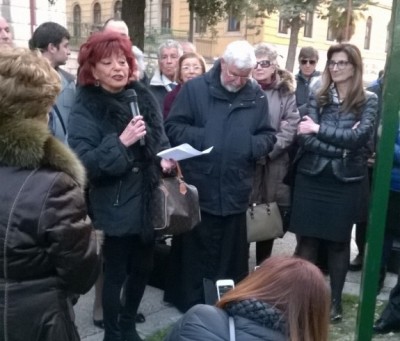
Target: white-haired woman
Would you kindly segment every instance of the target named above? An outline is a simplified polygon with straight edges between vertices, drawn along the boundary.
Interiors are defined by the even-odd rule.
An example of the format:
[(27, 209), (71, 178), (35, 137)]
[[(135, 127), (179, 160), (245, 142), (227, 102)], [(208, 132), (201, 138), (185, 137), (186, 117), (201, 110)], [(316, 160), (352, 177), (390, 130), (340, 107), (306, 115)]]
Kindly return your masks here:
[[(254, 47), (257, 63), (252, 73), (253, 77), (258, 83), (266, 94), (268, 101), (269, 113), (271, 124), (277, 131), (276, 137), (277, 139), (271, 152), (258, 161), (253, 187), (253, 192), (250, 198), (251, 202), (277, 202), (285, 222), (288, 222), (290, 210), (290, 187), (282, 182), (289, 168), (289, 156), (288, 152), (293, 142), (296, 135), (297, 127), (300, 117), (296, 104), (294, 76), (288, 71), (279, 68), (277, 59), (278, 54), (274, 46), (264, 43), (260, 43)], [(256, 260), (258, 264), (271, 255), (274, 239), (256, 243)]]

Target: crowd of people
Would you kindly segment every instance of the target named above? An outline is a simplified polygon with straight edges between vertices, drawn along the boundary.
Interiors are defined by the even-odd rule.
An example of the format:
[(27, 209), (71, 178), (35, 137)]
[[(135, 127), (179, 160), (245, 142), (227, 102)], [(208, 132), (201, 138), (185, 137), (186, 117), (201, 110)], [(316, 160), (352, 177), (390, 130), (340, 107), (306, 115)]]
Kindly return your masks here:
[[(162, 176), (170, 176), (177, 165), (175, 160), (158, 158), (157, 152), (185, 143), (199, 150), (214, 147), (209, 154), (184, 160), (180, 164), (186, 181), (198, 189), (202, 221), (189, 232), (172, 237), (163, 280), (164, 300), (185, 313), (165, 340), (231, 340), (232, 330), (238, 340), (266, 340), (323, 341), (328, 339), (329, 322), (338, 324), (344, 316), (341, 300), (347, 270), (360, 270), (365, 239), (358, 237), (359, 257), (349, 263), (352, 226), (357, 222), (358, 236), (365, 235), (369, 193), (382, 99), (382, 78), (368, 90), (363, 87), (363, 64), (360, 50), (351, 43), (334, 44), (327, 51), (327, 60), (322, 72), (317, 71), (318, 51), (312, 47), (302, 47), (298, 56), (299, 72), (295, 75), (281, 67), (277, 47), (263, 42), (254, 46), (243, 40), (231, 42), (210, 69), (191, 43), (166, 40), (158, 48), (158, 67), (152, 77), (146, 75), (142, 52), (130, 42), (128, 26), (121, 20), (108, 20), (100, 32), (93, 33), (79, 49), (77, 79), (61, 68), (68, 60), (70, 35), (63, 26), (50, 21), (39, 25), (29, 41), (29, 49), (13, 47), (12, 33), (6, 20), (0, 17), (0, 177), (6, 189), (0, 195), (0, 227), (2, 271), (0, 275), (0, 338), (12, 341), (26, 340), (26, 335), (32, 335), (32, 340), (79, 340), (72, 305), (96, 283), (93, 319), (94, 325), (104, 329), (104, 341), (141, 341), (135, 326), (146, 318), (137, 311), (152, 272), (156, 243), (166, 243), (154, 231), (152, 224), (152, 195)], [(292, 257), (271, 257), (274, 240), (256, 242), (257, 271), (249, 270), (249, 246), (246, 235), (246, 211), (251, 202), (278, 204), (285, 230), (296, 234), (297, 246)], [(399, 235), (400, 207), (400, 134), (396, 141), (381, 273), (383, 278), (394, 238)], [(391, 295), (389, 304), (373, 328), (379, 334), (400, 329), (400, 280)], [(204, 280), (233, 279), (238, 285), (213, 306), (205, 305)], [(317, 265), (325, 259), (331, 289)], [(20, 327), (29, 325), (30, 333)]]

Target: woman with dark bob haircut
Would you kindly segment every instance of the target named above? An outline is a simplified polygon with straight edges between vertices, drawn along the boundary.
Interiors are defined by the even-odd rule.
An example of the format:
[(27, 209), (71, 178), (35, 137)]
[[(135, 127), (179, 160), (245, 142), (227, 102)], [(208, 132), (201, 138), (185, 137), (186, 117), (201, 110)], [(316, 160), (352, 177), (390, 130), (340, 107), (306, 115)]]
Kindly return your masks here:
[[(116, 32), (98, 32), (89, 37), (86, 43), (81, 46), (78, 59), (79, 67), (78, 81), (80, 86), (69, 120), (69, 145), (79, 156), (87, 170), (89, 180), (88, 193), (88, 202), (94, 227), (104, 232), (103, 254), (105, 267), (104, 272), (103, 305), (105, 334), (104, 341), (132, 341), (141, 340), (136, 331), (135, 318), (152, 267), (154, 242), (151, 207), (152, 192), (158, 184), (162, 171), (169, 172), (176, 164), (170, 160), (162, 160), (155, 155), (169, 146), (163, 127), (162, 117), (155, 99), (140, 82), (131, 81), (132, 74), (137, 68), (132, 52), (130, 39)], [(136, 99), (138, 100), (139, 115), (133, 115), (128, 104)], [(121, 308), (120, 299), (121, 288), (125, 282), (125, 304)]]
[(363, 89), (362, 79), (363, 67), (361, 53), (354, 44), (339, 44), (329, 47), (327, 54), (327, 63), (321, 79), (321, 86), (316, 94), (311, 93), (308, 108), (308, 115), (304, 116), (298, 127), (298, 139), (300, 147), (297, 156), (297, 168), (293, 198), (290, 230), (299, 236), (296, 255), (316, 263), (319, 246), (323, 241), (327, 248), (332, 301), (331, 308), (331, 323), (340, 322), (342, 318), (341, 297), (349, 262), (351, 233), (353, 223), (357, 218), (361, 193), (364, 185), (363, 181), (367, 174), (367, 161), (369, 154), (369, 144), (373, 136), (374, 124), (378, 106), (378, 100), (376, 95)]
[(233, 289), (226, 293), (216, 305), (216, 307), (208, 305), (197, 305), (191, 308), (176, 324), (164, 341), (230, 341), (229, 318), (233, 318), (236, 341), (258, 340), (291, 341), (328, 341), (329, 309), (329, 289), (322, 274), (316, 266), (300, 258), (278, 256), (269, 258), (262, 263), (258, 269), (250, 274)]

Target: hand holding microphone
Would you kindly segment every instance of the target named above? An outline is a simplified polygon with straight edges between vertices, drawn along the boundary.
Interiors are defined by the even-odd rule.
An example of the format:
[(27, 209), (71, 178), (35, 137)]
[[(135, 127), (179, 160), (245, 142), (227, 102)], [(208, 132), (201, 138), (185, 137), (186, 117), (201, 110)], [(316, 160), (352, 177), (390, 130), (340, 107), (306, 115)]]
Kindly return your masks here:
[(146, 125), (143, 118), (140, 114), (137, 99), (137, 95), (134, 89), (129, 89), (125, 91), (125, 95), (126, 99), (129, 104), (130, 108), (133, 118), (125, 129), (120, 136), (121, 142), (127, 147), (139, 141), (140, 141), (140, 146), (145, 146), (145, 140), (144, 136), (146, 135)]
[(119, 137), (122, 143), (123, 144), (127, 147), (131, 146), (132, 145), (138, 141), (144, 141), (144, 137), (146, 134), (146, 126), (142, 116), (135, 116), (126, 127)]

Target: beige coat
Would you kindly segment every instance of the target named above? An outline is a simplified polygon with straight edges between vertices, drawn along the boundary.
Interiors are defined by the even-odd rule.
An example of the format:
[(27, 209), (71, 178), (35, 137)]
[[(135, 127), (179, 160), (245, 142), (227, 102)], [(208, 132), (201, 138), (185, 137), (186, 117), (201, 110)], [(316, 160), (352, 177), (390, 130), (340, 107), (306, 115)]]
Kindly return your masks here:
[(275, 201), (281, 206), (290, 206), (290, 188), (283, 181), (289, 166), (289, 158), (288, 151), (292, 144), (295, 138), (298, 124), (300, 120), (300, 116), (296, 106), (295, 87), (295, 81), (293, 75), (289, 72), (285, 70), (278, 70), (276, 77), (276, 85), (271, 89), (265, 90), (268, 100), (271, 126), (277, 131), (276, 136), (277, 140), (272, 151), (258, 162), (256, 168), (256, 173), (253, 184), (253, 191), (250, 202), (271, 202)]

